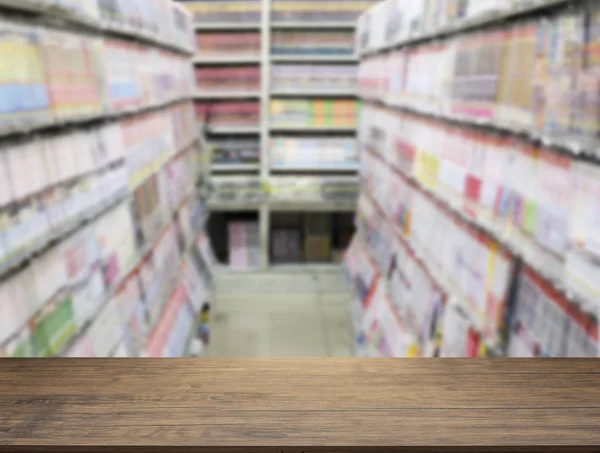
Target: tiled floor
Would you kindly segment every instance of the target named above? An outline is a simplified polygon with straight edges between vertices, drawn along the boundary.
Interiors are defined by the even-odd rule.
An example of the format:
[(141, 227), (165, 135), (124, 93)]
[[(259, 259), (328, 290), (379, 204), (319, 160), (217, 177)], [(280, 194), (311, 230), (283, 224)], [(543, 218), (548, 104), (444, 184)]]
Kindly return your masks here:
[(213, 357), (347, 357), (351, 355), (351, 334), (348, 310), (350, 297), (348, 287), (341, 270), (310, 268), (286, 268), (265, 273), (235, 273), (223, 271), (218, 274), (211, 325), (212, 332), (211, 344), (206, 355)]

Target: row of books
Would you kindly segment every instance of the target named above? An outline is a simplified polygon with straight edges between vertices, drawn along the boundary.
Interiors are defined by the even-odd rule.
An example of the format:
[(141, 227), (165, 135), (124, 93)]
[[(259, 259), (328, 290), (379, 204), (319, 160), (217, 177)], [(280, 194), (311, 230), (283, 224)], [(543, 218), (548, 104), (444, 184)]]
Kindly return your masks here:
[(353, 100), (317, 100), (272, 100), (270, 104), (270, 112), (271, 124), (275, 126), (308, 127), (346, 127), (350, 128), (356, 126), (358, 117), (360, 113), (360, 104)]
[(279, 137), (271, 139), (270, 143), (271, 169), (313, 169), (317, 171), (321, 169), (356, 169), (358, 165), (358, 147), (354, 138), (333, 138), (327, 137), (317, 138)]
[(247, 92), (247, 91), (256, 92), (260, 91), (261, 74), (260, 67), (257, 66), (251, 67), (240, 66), (242, 67), (217, 68), (201, 67), (195, 69), (197, 87), (200, 93), (204, 91), (213, 92), (217, 92), (221, 91), (226, 92), (236, 91)]
[(350, 56), (354, 54), (354, 36), (352, 31), (315, 31), (305, 32), (280, 30), (272, 32), (271, 54), (276, 56), (281, 55), (341, 56)]
[[(211, 275), (203, 272), (197, 263), (202, 260), (201, 249), (193, 249), (192, 254), (184, 259), (180, 267), (179, 280), (172, 291), (160, 316), (154, 328), (150, 333), (143, 353), (143, 357), (181, 357), (185, 355), (191, 336), (195, 334), (197, 316), (201, 309), (203, 303), (210, 301), (210, 293)], [(128, 352), (127, 357), (136, 356)]]
[[(321, 1), (277, 0), (272, 2), (271, 9), (271, 21), (276, 22), (291, 22), (308, 21), (331, 22), (353, 22), (368, 8), (375, 4), (377, 0), (346, 0), (334, 3)], [(261, 2), (257, 0), (238, 0), (214, 1), (182, 0), (183, 4), (193, 16), (194, 22), (198, 24), (219, 23), (242, 23), (259, 24), (261, 19)]]
[[(461, 120), (488, 123), (508, 129), (524, 132), (574, 150), (584, 150), (594, 155), (600, 129), (598, 102), (599, 98), (596, 49), (600, 41), (596, 31), (600, 22), (600, 6), (588, 3), (549, 17), (527, 20), (512, 24), (470, 33), (431, 44), (425, 44), (366, 59), (359, 70), (359, 88), (364, 95), (385, 98), (386, 102)], [(430, 71), (433, 64), (437, 71)]]
[(156, 236), (164, 223), (164, 218), (169, 215), (169, 206), (179, 206), (189, 195), (191, 190), (195, 185), (196, 168), (194, 164), (196, 155), (190, 151), (186, 151), (167, 164), (164, 169), (137, 188), (133, 193), (133, 205), (135, 210), (137, 223), (136, 236), (138, 243), (146, 243), (148, 239)]
[(357, 25), (357, 47), (360, 53), (371, 52), (385, 46), (391, 46), (405, 41), (411, 38), (434, 35), (441, 31), (466, 24), (470, 24), (492, 18), (510, 17), (511, 13), (529, 8), (533, 9), (540, 5), (548, 4), (550, 7), (554, 3), (543, 0), (419, 0), (411, 1), (385, 0), (365, 12), (359, 17)]
[(88, 128), (76, 129), (66, 129), (60, 132), (37, 135), (29, 139), (5, 139), (2, 144), (3, 152), (0, 158), (0, 173), (3, 177), (0, 183), (0, 209), (9, 204), (21, 201), (47, 189), (65, 184), (107, 168), (114, 164), (126, 162), (131, 176), (138, 170), (143, 162), (155, 160), (161, 154), (171, 155), (187, 146), (195, 139), (197, 134), (193, 107), (190, 102), (173, 105), (157, 112), (139, 114)]
[(254, 56), (259, 57), (261, 50), (261, 40), (260, 33), (254, 32), (225, 32), (213, 33), (203, 32), (196, 35), (196, 44), (197, 56), (201, 57), (220, 56)]
[(4, 31), (0, 40), (0, 59), (2, 66), (0, 73), (0, 134), (31, 129), (36, 127), (89, 117), (97, 117), (125, 110), (139, 109), (192, 95), (193, 76), (189, 62), (184, 56), (130, 42), (111, 38), (103, 39), (93, 35), (57, 30), (5, 20), (0, 26)]
[(210, 145), (212, 156), (212, 160), (213, 164), (258, 164), (260, 160), (260, 141), (256, 138), (227, 138), (225, 139), (214, 139), (210, 141)]
[(222, 1), (200, 0), (181, 0), (182, 5), (191, 13), (195, 24), (228, 23), (253, 24), (259, 24), (261, 20), (261, 0), (228, 0)]
[[(148, 262), (125, 278), (116, 296), (108, 301), (91, 326), (79, 334), (76, 341), (65, 354), (71, 357), (105, 357), (109, 355), (116, 357), (180, 357), (184, 355), (202, 302), (208, 301), (212, 277), (209, 263), (204, 259), (199, 246), (194, 246), (191, 251), (183, 249), (178, 260), (173, 254), (169, 262), (173, 268), (165, 266), (161, 272), (150, 272)], [(160, 282), (161, 294), (153, 291), (151, 300), (146, 290), (150, 277)], [(165, 244), (174, 244), (165, 240)], [(172, 233), (165, 234), (172, 238)]]
[[(354, 352), (357, 357), (426, 357), (439, 356), (440, 342), (438, 318), (433, 316), (436, 310), (443, 308), (443, 297), (429, 280), (416, 261), (407, 256), (405, 262), (399, 264), (407, 275), (402, 275), (399, 269), (390, 274), (379, 269), (368, 252), (359, 233), (353, 239), (344, 256), (344, 269), (355, 295), (350, 305), (350, 310), (354, 334)], [(430, 324), (414, 331), (415, 326), (405, 322), (400, 313), (405, 313), (414, 317), (416, 322), (422, 317), (431, 316)], [(401, 275), (401, 279), (395, 278), (407, 293), (402, 297), (392, 297), (390, 286), (395, 273)], [(418, 303), (412, 299), (417, 295), (423, 298)], [(398, 249), (400, 255), (404, 249)]]
[(600, 170), (596, 163), (516, 138), (512, 138), (466, 127), (462, 128), (440, 121), (366, 104), (359, 131), (359, 141), (377, 149), (393, 167), (412, 178), (492, 232), (546, 277), (569, 289), (588, 300), (595, 301), (600, 293), (598, 282), (600, 268), (596, 263), (600, 253), (594, 237), (598, 224), (593, 207), (597, 204), (600, 185)]
[[(388, 269), (393, 240), (405, 239), (418, 256), (424, 257), (428, 268), (438, 278), (448, 282), (446, 291), (452, 293), (469, 316), (473, 325), (493, 350), (500, 346), (501, 313), (507, 302), (512, 266), (510, 255), (491, 239), (483, 235), (466, 223), (457, 222), (451, 212), (445, 210), (422, 191), (414, 189), (408, 181), (395, 173), (381, 160), (369, 153), (365, 153), (361, 162), (362, 192), (359, 201), (358, 228), (363, 234), (376, 262), (384, 269)], [(376, 233), (371, 233), (371, 229), (376, 229)]]
[[(154, 326), (161, 305), (164, 301), (173, 278), (177, 277), (178, 263), (184, 251), (181, 245), (190, 243), (194, 238), (190, 233), (194, 220), (194, 199), (189, 195), (194, 186), (188, 187), (186, 198), (175, 198), (169, 185), (171, 168), (166, 168), (142, 185), (135, 194), (133, 200), (125, 200), (64, 240), (44, 251), (21, 270), (3, 279), (0, 283), (1, 336), (0, 346), (6, 356), (51, 356), (68, 354), (68, 350), (76, 345), (82, 334), (91, 335), (97, 355), (107, 356), (124, 334), (114, 336), (114, 330), (142, 321)], [(147, 197), (156, 197), (152, 210), (139, 200), (143, 191)], [(107, 309), (118, 316), (117, 322), (104, 322)], [(151, 235), (145, 236), (151, 216), (157, 226)], [(135, 305), (142, 303), (143, 313)]]
[(357, 199), (359, 188), (358, 179), (354, 176), (271, 176), (266, 183), (253, 176), (220, 177), (214, 176), (210, 179), (213, 187), (211, 198), (211, 203), (248, 202), (260, 202), (268, 199), (275, 202), (304, 202), (315, 203), (331, 201), (354, 203)]
[(271, 69), (271, 86), (272, 90), (278, 90), (294, 92), (305, 90), (313, 90), (332, 91), (355, 90), (357, 81), (357, 69), (355, 65), (274, 65)]
[[(570, 303), (530, 268), (515, 267), (515, 259), (491, 238), (463, 221), (369, 150), (364, 155), (363, 168), (364, 176), (357, 220), (358, 234), (346, 257), (346, 264), (360, 302), (357, 312), (361, 328), (358, 337), (368, 345), (366, 355), (469, 357), (506, 355), (524, 357), (596, 357), (598, 353), (598, 327), (596, 318), (585, 313), (577, 305)], [(387, 306), (385, 315), (370, 313), (372, 303), (383, 304), (382, 298)], [(383, 324), (395, 322), (394, 329), (386, 333)], [(372, 315), (383, 332), (376, 331)], [(398, 329), (402, 334), (401, 342), (397, 335)]]
[(229, 266), (234, 269), (248, 269), (257, 268), (260, 264), (260, 251), (259, 226), (258, 222), (238, 221), (230, 221), (228, 225)]
[(281, 176), (273, 177), (269, 179), (267, 187), (269, 197), (272, 201), (281, 202), (287, 202), (291, 201), (300, 202), (343, 202), (354, 203), (357, 198), (359, 186), (357, 176)]
[[(193, 111), (189, 102), (160, 112), (134, 116), (123, 121), (84, 131), (65, 132), (54, 136), (41, 136), (25, 141), (7, 142), (0, 157), (1, 191), (0, 210), (3, 226), (0, 230), (0, 272), (17, 264), (41, 247), (105, 208), (111, 203), (133, 190), (176, 155), (186, 149), (196, 140), (196, 129), (193, 124)], [(184, 109), (188, 118), (188, 127), (178, 121)]]
[(378, 0), (344, 0), (337, 2), (332, 2), (309, 0), (273, 0), (271, 6), (271, 21), (290, 22), (300, 22), (304, 21), (319, 22), (353, 22), (366, 10), (378, 2)]
[(227, 102), (201, 103), (197, 102), (195, 105), (198, 122), (206, 126), (208, 129), (216, 127), (250, 127), (248, 128), (258, 127), (260, 120), (260, 106), (258, 102)]
[(192, 42), (193, 32), (191, 24), (191, 16), (179, 3), (169, 0), (24, 0), (18, 0), (21, 5), (15, 6), (16, 12), (25, 7), (28, 11), (34, 9), (52, 18), (65, 19), (101, 30), (106, 30), (125, 33), (190, 52), (192, 48)]

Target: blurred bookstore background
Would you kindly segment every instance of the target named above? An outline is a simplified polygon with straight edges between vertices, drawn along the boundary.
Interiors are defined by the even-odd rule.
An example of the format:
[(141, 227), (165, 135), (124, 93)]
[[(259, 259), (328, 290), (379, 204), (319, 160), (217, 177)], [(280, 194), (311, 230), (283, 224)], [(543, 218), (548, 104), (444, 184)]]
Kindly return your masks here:
[(201, 356), (556, 357), (597, 356), (600, 291), (600, 158), (596, 150), (600, 128), (600, 4), (590, 0), (180, 0), (0, 0), (0, 356), (147, 357)]

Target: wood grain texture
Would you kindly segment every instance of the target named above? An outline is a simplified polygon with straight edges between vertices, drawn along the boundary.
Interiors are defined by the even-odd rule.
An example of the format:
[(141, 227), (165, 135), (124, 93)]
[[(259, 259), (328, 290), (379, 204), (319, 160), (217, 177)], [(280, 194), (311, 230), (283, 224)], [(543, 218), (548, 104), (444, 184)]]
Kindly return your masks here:
[(20, 360), (0, 360), (0, 451), (97, 451), (154, 451), (334, 453), (389, 451), (425, 452), (508, 451), (568, 451), (600, 451), (600, 360), (435, 360), (319, 359), (142, 359)]

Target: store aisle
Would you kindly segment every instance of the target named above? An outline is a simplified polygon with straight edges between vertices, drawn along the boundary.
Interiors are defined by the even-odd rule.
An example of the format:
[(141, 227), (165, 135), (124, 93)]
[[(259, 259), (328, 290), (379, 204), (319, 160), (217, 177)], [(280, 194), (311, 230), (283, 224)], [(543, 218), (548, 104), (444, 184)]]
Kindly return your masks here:
[(217, 276), (216, 293), (211, 323), (212, 333), (211, 345), (207, 352), (209, 357), (347, 357), (351, 355), (351, 330), (348, 312), (350, 294), (343, 273), (339, 270), (299, 267), (272, 271), (265, 273), (235, 273), (224, 271)]

